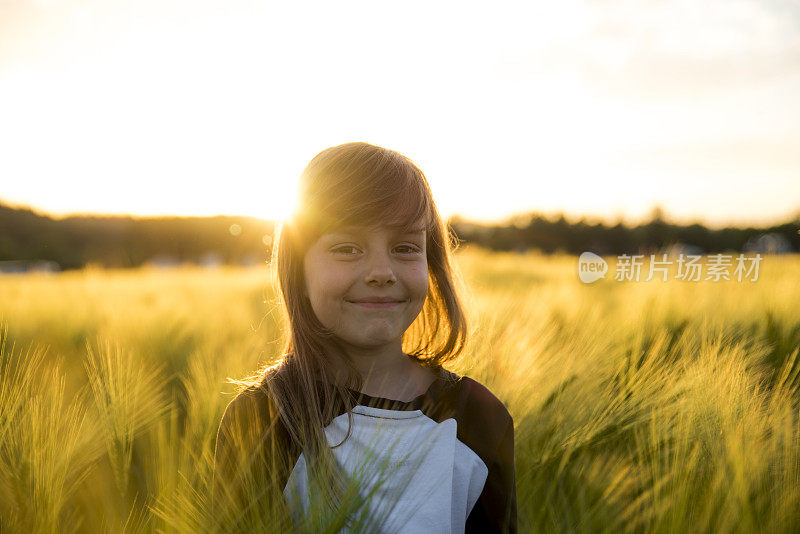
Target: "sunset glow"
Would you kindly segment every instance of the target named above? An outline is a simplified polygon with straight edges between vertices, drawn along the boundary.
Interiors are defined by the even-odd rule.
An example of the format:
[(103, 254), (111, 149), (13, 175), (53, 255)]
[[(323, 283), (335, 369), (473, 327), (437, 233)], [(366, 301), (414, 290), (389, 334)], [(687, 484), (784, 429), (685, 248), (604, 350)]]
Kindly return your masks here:
[(77, 212), (282, 217), (290, 212), (296, 181), (304, 165), (322, 148), (349, 141), (367, 141), (400, 151), (418, 163), (428, 177), (442, 213), (490, 220), (529, 210), (580, 216), (642, 218), (658, 204), (676, 221), (767, 223), (786, 219), (800, 208), (800, 61), (800, 5), (748, 1), (668, 2), (646, 7), (635, 2), (560, 2), (534, 7), (521, 3), (498, 3), (490, 11), (476, 5), (404, 3), (402, 11), (387, 5), (363, 2), (275, 5), (250, 2), (54, 1), (0, 3), (0, 201), (29, 205), (56, 214)]

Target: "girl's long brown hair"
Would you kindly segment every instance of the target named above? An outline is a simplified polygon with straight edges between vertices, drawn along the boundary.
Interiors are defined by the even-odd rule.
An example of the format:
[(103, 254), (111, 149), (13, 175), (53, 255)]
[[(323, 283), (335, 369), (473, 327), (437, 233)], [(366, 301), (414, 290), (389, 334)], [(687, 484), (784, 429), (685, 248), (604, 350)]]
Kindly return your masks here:
[[(301, 175), (296, 211), (276, 228), (269, 270), (278, 289), (283, 323), (288, 327), (288, 336), (278, 362), (260, 372), (256, 381), (270, 396), (289, 435), (305, 454), (311, 470), (328, 482), (322, 486), (334, 490), (329, 499), (337, 503), (344, 488), (342, 475), (337, 470), (324, 430), (335, 403), (340, 402), (349, 411), (353, 406), (345, 388), (360, 390), (363, 380), (334, 334), (320, 323), (307, 296), (304, 274), (304, 258), (308, 249), (322, 234), (339, 225), (365, 225), (394, 224), (407, 227), (423, 221), (426, 229), (426, 252), (429, 274), (429, 289), (423, 309), (402, 338), (403, 351), (425, 366), (436, 368), (458, 356), (463, 350), (467, 334), (467, 320), (458, 294), (464, 286), (453, 262), (452, 254), (458, 245), (438, 213), (426, 175), (409, 159), (395, 151), (361, 142), (353, 142), (325, 149), (312, 159)], [(331, 363), (334, 358), (343, 365), (335, 366), (346, 369), (345, 376), (333, 376)]]

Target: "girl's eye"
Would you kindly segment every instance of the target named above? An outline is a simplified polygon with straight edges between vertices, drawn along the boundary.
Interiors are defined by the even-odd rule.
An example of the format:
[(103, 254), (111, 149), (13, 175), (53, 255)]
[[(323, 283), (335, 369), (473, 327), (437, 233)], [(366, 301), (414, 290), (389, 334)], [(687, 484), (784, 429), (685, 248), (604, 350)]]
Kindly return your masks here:
[(348, 251), (357, 251), (356, 247), (352, 246), (344, 246), (333, 249), (334, 254), (354, 255), (354, 253)]
[[(335, 254), (354, 256), (358, 251), (357, 247), (351, 246), (341, 246), (331, 250)], [(416, 254), (421, 252), (417, 247), (408, 245), (399, 245), (395, 250), (402, 254)]]

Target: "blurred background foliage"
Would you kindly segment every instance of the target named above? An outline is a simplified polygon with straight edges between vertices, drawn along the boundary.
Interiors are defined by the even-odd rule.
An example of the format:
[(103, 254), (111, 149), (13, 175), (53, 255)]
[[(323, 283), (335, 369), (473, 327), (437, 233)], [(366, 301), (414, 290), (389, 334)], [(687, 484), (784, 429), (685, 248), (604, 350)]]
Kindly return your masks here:
[[(252, 217), (187, 217), (135, 218), (128, 216), (74, 216), (58, 219), (23, 208), (14, 208), (0, 203), (0, 270), (24, 271), (39, 268), (54, 270), (76, 269), (93, 264), (111, 268), (190, 263), (201, 265), (256, 265), (268, 262), (275, 230), (275, 222)], [(788, 253), (800, 251), (800, 214), (792, 220), (768, 228), (709, 228), (700, 224), (680, 225), (668, 222), (661, 208), (655, 208), (649, 222), (630, 227), (621, 222), (611, 225), (581, 219), (571, 224), (563, 216), (549, 217), (535, 213), (514, 215), (503, 223), (478, 223), (454, 216), (449, 221), (451, 232), (461, 243), (478, 245), (492, 251), (505, 251), (579, 254), (590, 250), (600, 255), (669, 252), (706, 253), (731, 251), (773, 253)]]

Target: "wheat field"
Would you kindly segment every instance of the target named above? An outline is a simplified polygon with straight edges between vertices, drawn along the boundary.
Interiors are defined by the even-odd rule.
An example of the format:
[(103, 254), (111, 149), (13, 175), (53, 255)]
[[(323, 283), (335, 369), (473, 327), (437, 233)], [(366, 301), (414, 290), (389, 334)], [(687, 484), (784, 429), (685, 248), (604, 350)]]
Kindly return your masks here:
[[(683, 281), (617, 282), (610, 278), (586, 285), (577, 280), (575, 256), (492, 253), (465, 246), (456, 256), (470, 291), (464, 295), (474, 327), (465, 356), (450, 369), (480, 380), (505, 402), (514, 418), (518, 509), (520, 532), (800, 532), (800, 282), (800, 256), (765, 256), (758, 281)], [(55, 274), (0, 275), (0, 532), (205, 532), (243, 529), (210, 514), (208, 484), (218, 421), (235, 388), (225, 379), (244, 377), (278, 354), (283, 340), (272, 287), (263, 268), (99, 270), (94, 268)], [(279, 518), (263, 517), (260, 526), (267, 531), (284, 529)]]

